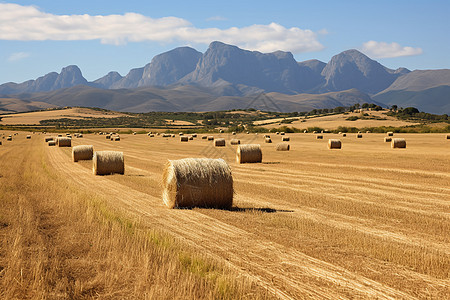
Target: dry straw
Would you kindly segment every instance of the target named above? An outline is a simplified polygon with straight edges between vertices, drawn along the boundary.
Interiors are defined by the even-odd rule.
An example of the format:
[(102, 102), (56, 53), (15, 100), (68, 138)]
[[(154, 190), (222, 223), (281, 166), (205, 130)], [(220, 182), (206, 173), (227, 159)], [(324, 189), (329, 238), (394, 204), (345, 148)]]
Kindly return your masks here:
[(240, 144), (240, 140), (238, 139), (232, 139), (230, 142), (231, 145), (239, 145)]
[(116, 173), (120, 174), (124, 174), (124, 159), (123, 152), (111, 151), (96, 151), (93, 156), (93, 171), (94, 175), (107, 175)]
[(239, 145), (236, 152), (236, 159), (238, 163), (258, 163), (262, 162), (262, 153), (261, 148), (259, 144), (246, 144), (242, 145)]
[(289, 143), (278, 143), (276, 146), (276, 151), (288, 151), (290, 150), (290, 146)]
[(392, 138), (390, 137), (385, 137), (384, 140), (384, 142), (391, 142), (392, 140)]
[(183, 142), (188, 142), (189, 139), (188, 136), (180, 136), (180, 141)]
[(220, 208), (231, 208), (233, 200), (233, 181), (231, 169), (227, 163), (222, 159), (196, 158), (188, 158), (177, 160), (169, 160), (165, 168), (163, 175), (163, 201), (169, 208), (180, 207), (197, 207)]
[(272, 141), (270, 137), (266, 137), (265, 139), (265, 143), (272, 143)]
[(328, 142), (328, 149), (341, 149), (341, 147), (342, 145), (340, 140), (338, 139), (329, 139)]
[(286, 137), (282, 137), (282, 141), (290, 141), (290, 138), (285, 136)]
[(71, 139), (66, 137), (58, 137), (57, 140), (57, 145), (60, 147), (71, 147)]
[(79, 146), (74, 146), (72, 149), (72, 157), (74, 162), (76, 162), (80, 160), (92, 160), (93, 154), (93, 146), (91, 145), (77, 145)]
[(226, 144), (226, 142), (224, 138), (218, 138), (214, 140), (214, 143), (216, 147), (224, 147)]
[(391, 148), (406, 148), (406, 143), (405, 139), (401, 138), (393, 138), (391, 142)]
[(393, 136), (395, 134), (392, 132), (387, 132), (388, 137), (389, 136)]
[(323, 135), (318, 135), (317, 134), (316, 139), (323, 139)]
[(48, 146), (56, 146), (56, 141), (54, 140), (50, 140), (52, 141), (48, 141)]

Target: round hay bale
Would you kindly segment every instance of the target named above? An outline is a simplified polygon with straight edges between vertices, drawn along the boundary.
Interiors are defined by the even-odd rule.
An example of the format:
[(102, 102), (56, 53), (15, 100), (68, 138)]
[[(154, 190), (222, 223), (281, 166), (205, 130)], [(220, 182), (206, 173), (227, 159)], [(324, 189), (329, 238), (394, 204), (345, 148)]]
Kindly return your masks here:
[(138, 133), (134, 132), (133, 131), (133, 135), (136, 135)]
[(259, 144), (246, 144), (242, 145), (239, 145), (236, 152), (236, 158), (238, 163), (258, 163), (262, 162), (262, 153), (261, 148)]
[(185, 134), (183, 132), (179, 132), (179, 136), (183, 136)]
[(12, 141), (12, 137), (10, 136), (8, 136), (6, 140), (8, 141)]
[(45, 137), (45, 142), (53, 141), (55, 139), (52, 137)]
[(323, 135), (318, 135), (317, 134), (316, 139), (323, 139)]
[(123, 152), (113, 151), (95, 151), (93, 157), (93, 175), (107, 175), (116, 173), (120, 174), (124, 174), (125, 167), (124, 166), (124, 159)]
[(220, 128), (219, 133), (224, 133), (224, 130), (221, 129)]
[(316, 134), (317, 134), (317, 131), (314, 131), (311, 133)]
[(345, 137), (346, 137), (346, 133), (343, 133), (342, 136)]
[(165, 133), (161, 135), (161, 137), (166, 138), (171, 137), (171, 134), (169, 134)]
[(236, 132), (232, 132), (232, 135), (236, 135)]
[(190, 140), (194, 140), (194, 137), (192, 135), (187, 138)]
[(328, 142), (328, 149), (341, 149), (342, 144), (340, 140), (338, 139), (329, 139)]
[(371, 131), (366, 131), (366, 135), (367, 134), (371, 133)]
[(110, 135), (106, 135), (106, 139), (111, 139), (111, 136)]
[(55, 140), (52, 140), (48, 141), (48, 146), (56, 146), (56, 141)]
[(204, 134), (201, 138), (206, 140), (207, 138), (206, 134), (205, 136)]
[(92, 160), (93, 154), (93, 146), (91, 145), (77, 145), (79, 146), (74, 146), (72, 149), (72, 157), (74, 162), (76, 162), (79, 160)]
[(197, 136), (197, 134), (195, 133), (191, 135), (192, 137), (196, 138)]
[(363, 132), (359, 131), (358, 130), (358, 134), (361, 134)]
[(188, 142), (189, 139), (188, 136), (180, 136), (180, 141), (183, 142)]
[(114, 136), (113, 140), (116, 141), (120, 141), (120, 136), (116, 135), (117, 136)]
[(446, 137), (446, 139), (450, 139), (450, 134), (447, 134)]
[(406, 140), (403, 138), (393, 138), (391, 142), (391, 148), (406, 148)]
[(58, 134), (57, 137), (62, 137), (62, 134)]
[(165, 204), (168, 208), (197, 207), (220, 208), (231, 208), (233, 200), (233, 181), (231, 169), (227, 163), (222, 159), (198, 158), (188, 158), (177, 160), (169, 160), (163, 173), (163, 193), (162, 197)]
[(285, 135), (285, 132), (280, 132), (280, 135)]
[(289, 143), (278, 143), (276, 146), (276, 151), (288, 151), (290, 150), (290, 146)]
[(246, 134), (249, 134), (249, 131), (247, 131)]
[(240, 144), (240, 140), (238, 139), (232, 139), (230, 142), (231, 145), (239, 145)]
[(276, 135), (279, 135), (281, 133), (277, 132), (276, 131)]
[(57, 142), (58, 146), (61, 147), (71, 147), (71, 139), (66, 137), (58, 137)]
[(214, 137), (212, 136), (208, 136), (207, 139), (209, 141), (213, 141), (214, 139)]
[(282, 141), (290, 141), (290, 137), (284, 136), (283, 138), (282, 136)]
[(27, 135), (26, 138), (27, 139), (31, 139), (31, 135)]
[(390, 137), (385, 137), (384, 140), (384, 142), (391, 142), (392, 140), (392, 138)]
[(214, 140), (214, 143), (216, 147), (224, 147), (226, 144), (226, 142), (224, 138), (218, 138)]
[(270, 135), (265, 135), (262, 137), (266, 138), (270, 138)]
[(155, 135), (154, 134), (150, 134), (149, 137), (155, 137)]
[(395, 134), (392, 132), (387, 132), (387, 136), (392, 136)]
[(339, 135), (343, 134), (341, 133), (343, 132), (338, 132)]
[(83, 138), (83, 134), (79, 133), (81, 134), (78, 134), (78, 138)]
[(0, 140), (0, 145), (2, 145), (2, 142)]
[(171, 137), (174, 138), (177, 136), (175, 134), (171, 134)]
[(364, 136), (360, 133), (359, 132), (356, 136), (356, 138), (361, 138)]
[(272, 143), (272, 141), (270, 137), (266, 137), (265, 139), (265, 143)]
[(307, 133), (309, 131), (305, 130), (304, 129), (303, 133)]

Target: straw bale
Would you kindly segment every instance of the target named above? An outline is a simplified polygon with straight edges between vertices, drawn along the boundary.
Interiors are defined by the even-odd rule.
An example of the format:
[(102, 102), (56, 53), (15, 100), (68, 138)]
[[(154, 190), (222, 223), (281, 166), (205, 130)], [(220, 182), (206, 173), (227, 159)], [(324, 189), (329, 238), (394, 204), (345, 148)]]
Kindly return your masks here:
[(362, 138), (364, 136), (360, 133), (359, 133), (355, 136), (358, 138)]
[(316, 134), (317, 134), (317, 131), (314, 131), (311, 133)]
[(194, 137), (192, 135), (187, 138), (190, 140), (194, 140)]
[(384, 140), (384, 142), (391, 142), (392, 140), (392, 138), (390, 137), (385, 137)]
[(343, 133), (342, 136), (345, 137), (346, 137), (346, 133)]
[(265, 143), (272, 143), (272, 141), (270, 137), (266, 137), (265, 139)]
[(366, 131), (366, 135), (367, 134), (371, 133), (371, 131)]
[(94, 175), (107, 175), (116, 173), (120, 174), (124, 174), (125, 167), (124, 166), (124, 159), (123, 152), (113, 151), (95, 151), (93, 157), (93, 171)]
[(200, 138), (205, 139), (207, 139), (207, 137), (208, 136), (204, 135)]
[(27, 139), (31, 139), (31, 135), (27, 135), (26, 138)]
[(197, 134), (195, 133), (191, 135), (192, 137), (196, 138), (197, 136)]
[(239, 145), (240, 144), (240, 140), (238, 139), (232, 139), (230, 142), (231, 145)]
[(237, 162), (240, 163), (258, 163), (262, 162), (262, 153), (261, 148), (259, 144), (245, 144), (243, 145), (239, 145), (237, 149), (236, 156)]
[(323, 139), (323, 135), (318, 135), (317, 134), (316, 139)]
[(6, 140), (8, 141), (12, 141), (12, 137), (10, 136), (8, 136)]
[(392, 136), (395, 134), (392, 132), (387, 132), (387, 136)]
[(48, 146), (56, 146), (56, 141), (54, 140), (50, 140), (52, 141), (48, 141)]
[(276, 151), (288, 151), (290, 150), (290, 146), (289, 143), (278, 143), (276, 146)]
[(117, 135), (113, 137), (113, 140), (116, 141), (120, 141), (120, 137), (121, 136)]
[(208, 136), (207, 139), (209, 141), (213, 141), (214, 140), (214, 136)]
[(280, 132), (280, 135), (285, 135), (285, 132)]
[(183, 142), (188, 142), (189, 139), (188, 136), (180, 136), (180, 141)]
[(106, 135), (106, 139), (111, 139), (111, 135)]
[(214, 140), (214, 143), (216, 147), (224, 147), (226, 144), (226, 142), (224, 138), (218, 138)]
[(91, 145), (77, 145), (79, 146), (74, 146), (72, 149), (72, 157), (74, 162), (76, 162), (79, 160), (92, 160), (93, 154), (93, 146)]
[(178, 160), (169, 160), (166, 165), (163, 175), (163, 200), (166, 206), (170, 208), (195, 207), (222, 208), (226, 209), (231, 208), (233, 200), (233, 181), (231, 169), (227, 163), (222, 159), (198, 158), (187, 158)]
[(54, 139), (54, 137), (45, 137), (45, 142), (53, 141)]
[(305, 130), (302, 132), (306, 133), (309, 131)]
[(391, 148), (406, 148), (406, 140), (403, 138), (393, 138), (391, 142)]
[(340, 140), (338, 139), (329, 139), (328, 142), (328, 149), (341, 149), (342, 144)]
[(60, 147), (71, 147), (71, 139), (66, 137), (58, 137), (57, 140), (57, 145)]
[(236, 135), (236, 132), (232, 132), (232, 135)]
[(282, 137), (282, 141), (290, 141), (290, 137), (284, 136), (286, 137)]
[(450, 134), (447, 134), (446, 137), (446, 139), (450, 139)]

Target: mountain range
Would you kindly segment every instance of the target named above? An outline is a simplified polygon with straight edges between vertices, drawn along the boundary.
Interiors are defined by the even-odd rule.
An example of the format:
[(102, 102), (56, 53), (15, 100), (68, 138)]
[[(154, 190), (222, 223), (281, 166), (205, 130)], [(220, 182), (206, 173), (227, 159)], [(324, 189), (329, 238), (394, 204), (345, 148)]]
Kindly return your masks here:
[[(237, 47), (219, 42), (212, 42), (204, 54), (190, 47), (180, 47), (156, 56), (144, 67), (132, 69), (125, 77), (114, 71), (90, 83), (86, 80), (77, 66), (64, 67), (60, 73), (53, 72), (39, 78), (21, 83), (7, 83), (0, 85), (0, 98), (14, 98), (24, 101), (41, 102), (57, 106), (92, 106), (123, 111), (137, 112), (156, 111), (201, 111), (252, 107), (258, 109), (270, 106), (275, 110), (290, 111), (302, 111), (315, 108), (327, 108), (370, 102), (385, 106), (395, 104), (401, 107), (414, 106), (420, 110), (435, 113), (450, 113), (450, 69), (410, 71), (404, 68), (390, 69), (371, 59), (357, 50), (348, 50), (333, 56), (327, 64), (318, 60), (297, 62), (291, 52), (278, 51), (271, 53), (244, 50)], [(0, 99), (0, 110), (3, 103)]]

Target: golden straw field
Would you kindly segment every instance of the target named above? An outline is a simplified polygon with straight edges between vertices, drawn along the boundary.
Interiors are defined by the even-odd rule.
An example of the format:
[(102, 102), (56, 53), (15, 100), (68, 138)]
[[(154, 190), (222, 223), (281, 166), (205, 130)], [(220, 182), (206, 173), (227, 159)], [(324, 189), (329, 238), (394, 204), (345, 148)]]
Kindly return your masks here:
[[(37, 298), (60, 299), (72, 298), (195, 299), (450, 299), (450, 141), (442, 134), (394, 134), (393, 138), (405, 138), (407, 149), (392, 149), (384, 140), (385, 134), (363, 133), (363, 139), (350, 132), (345, 136), (323, 132), (324, 139), (318, 141), (313, 134), (287, 134), (291, 151), (275, 151), (276, 145), (282, 141), (282, 135), (270, 134), (273, 143), (265, 143), (263, 134), (214, 134), (214, 138), (226, 138), (226, 147), (214, 147), (214, 142), (198, 137), (182, 143), (179, 136), (169, 137), (122, 134), (119, 141), (111, 141), (103, 135), (85, 134), (83, 138), (72, 138), (72, 145), (94, 145), (94, 151), (111, 150), (124, 152), (125, 175), (94, 176), (91, 161), (72, 162), (72, 148), (49, 147), (43, 139), (53, 134), (32, 134), (32, 139), (25, 139), (28, 133), (20, 132), (11, 142), (0, 138), (0, 238), (0, 297), (7, 299)], [(168, 209), (162, 201), (162, 176), (166, 161), (193, 157), (223, 158), (231, 167), (234, 183), (233, 209)], [(229, 144), (232, 138), (240, 139), (241, 144), (261, 144), (263, 163), (241, 164), (236, 163), (236, 145)], [(328, 139), (341, 139), (342, 149), (327, 149)], [(7, 136), (12, 132), (0, 131)]]

